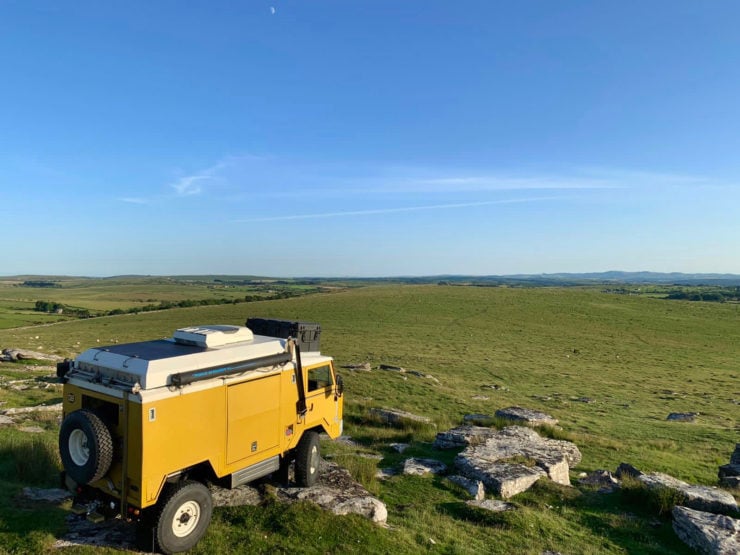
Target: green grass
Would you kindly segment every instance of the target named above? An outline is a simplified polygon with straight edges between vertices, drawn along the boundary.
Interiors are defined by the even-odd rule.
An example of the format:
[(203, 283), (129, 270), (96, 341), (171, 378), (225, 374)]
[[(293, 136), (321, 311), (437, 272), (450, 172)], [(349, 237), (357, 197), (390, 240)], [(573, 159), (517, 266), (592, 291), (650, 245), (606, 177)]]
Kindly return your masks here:
[[(469, 413), (493, 414), (496, 409), (517, 405), (547, 412), (560, 420), (560, 428), (542, 429), (543, 435), (575, 441), (584, 455), (577, 470), (612, 469), (627, 461), (644, 471), (662, 471), (689, 482), (714, 485), (718, 466), (727, 463), (740, 431), (740, 382), (740, 306), (735, 304), (670, 301), (642, 296), (614, 295), (587, 288), (537, 288), (417, 286), (387, 285), (268, 302), (200, 307), (68, 322), (22, 330), (0, 330), (0, 345), (38, 349), (68, 357), (92, 346), (170, 336), (174, 328), (201, 323), (243, 324), (248, 316), (282, 317), (322, 322), (322, 351), (335, 357), (339, 365), (370, 361), (373, 372), (342, 370), (346, 385), (345, 432), (357, 442), (357, 447), (328, 443), (323, 449), (388, 505), (390, 529), (381, 529), (356, 517), (336, 517), (309, 505), (249, 507), (216, 510), (212, 528), (196, 553), (225, 553), (240, 544), (255, 552), (296, 551), (323, 553), (358, 552), (539, 553), (548, 548), (566, 553), (689, 553), (672, 532), (669, 518), (661, 515), (673, 500), (649, 504), (628, 490), (604, 496), (584, 488), (567, 488), (545, 483), (513, 499), (519, 510), (494, 516), (466, 506), (460, 489), (440, 477), (396, 477), (383, 481), (374, 478), (377, 467), (398, 466), (409, 456), (433, 456), (451, 465), (456, 452), (437, 452), (430, 446), (436, 432), (458, 424)], [(54, 524), (33, 526), (16, 521), (13, 493), (28, 481), (13, 474), (4, 484), (0, 506), (0, 543), (20, 552), (48, 548), (57, 532)], [(370, 407), (398, 408), (431, 418), (433, 425), (386, 426), (367, 415)], [(52, 390), (10, 392), (2, 387), (3, 401), (14, 404), (34, 404), (60, 395)], [(439, 381), (376, 369), (382, 362), (430, 374)], [(669, 412), (699, 412), (696, 423), (666, 422)], [(392, 441), (412, 444), (402, 456), (388, 447)], [(0, 376), (19, 371), (0, 364)], [(1, 431), (0, 446), (10, 441), (7, 431)], [(0, 466), (12, 457), (6, 449), (0, 457)]]

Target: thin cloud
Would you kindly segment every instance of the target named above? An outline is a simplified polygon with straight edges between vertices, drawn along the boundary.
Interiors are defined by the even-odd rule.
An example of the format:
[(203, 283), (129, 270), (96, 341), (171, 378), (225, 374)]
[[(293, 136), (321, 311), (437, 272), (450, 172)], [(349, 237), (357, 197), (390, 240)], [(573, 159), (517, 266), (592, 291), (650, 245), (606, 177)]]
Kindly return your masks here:
[(442, 204), (405, 207), (364, 210), (356, 210), (333, 212), (265, 217), (234, 220), (234, 223), (249, 223), (281, 221), (317, 219), (324, 219), (340, 217), (375, 215), (383, 215), (397, 213), (403, 213), (420, 211), (454, 209), (494, 205), (524, 203), (557, 200), (562, 200), (564, 197), (554, 197), (534, 197), (514, 199)]
[(117, 200), (122, 202), (143, 205), (150, 204), (151, 199), (140, 197), (122, 197)]

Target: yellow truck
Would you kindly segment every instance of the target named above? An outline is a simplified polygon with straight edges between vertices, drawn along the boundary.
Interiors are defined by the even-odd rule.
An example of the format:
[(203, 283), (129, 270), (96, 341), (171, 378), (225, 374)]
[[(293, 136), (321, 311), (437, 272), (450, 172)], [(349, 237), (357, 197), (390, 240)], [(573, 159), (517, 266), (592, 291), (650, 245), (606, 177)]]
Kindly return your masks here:
[[(331, 359), (318, 351), (318, 324), (252, 318), (258, 333), (245, 326), (211, 325), (178, 329), (171, 338), (93, 348), (58, 366), (57, 373), (64, 383), (63, 418), (58, 439), (65, 485), (76, 494), (74, 510), (94, 520), (118, 516), (137, 523), (137, 536), (143, 545), (169, 554), (191, 549), (207, 531), (213, 509), (208, 483), (232, 488), (273, 473), (286, 482), (289, 465), (294, 462), (295, 483), (309, 487), (317, 480), (320, 456), (319, 435), (322, 431), (334, 440), (343, 433), (343, 385)], [(265, 331), (281, 337), (258, 334)]]

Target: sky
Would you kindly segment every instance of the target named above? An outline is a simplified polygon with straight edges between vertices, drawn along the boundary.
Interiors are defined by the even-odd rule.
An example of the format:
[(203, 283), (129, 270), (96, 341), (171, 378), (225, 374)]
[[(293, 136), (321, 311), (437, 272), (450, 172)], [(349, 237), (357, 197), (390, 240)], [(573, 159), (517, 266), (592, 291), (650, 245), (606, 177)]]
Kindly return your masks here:
[(730, 1), (456, 1), (416, 0), (69, 1), (0, 0), (0, 275), (233, 274), (275, 276), (371, 276), (528, 274), (617, 270), (740, 273), (740, 5)]

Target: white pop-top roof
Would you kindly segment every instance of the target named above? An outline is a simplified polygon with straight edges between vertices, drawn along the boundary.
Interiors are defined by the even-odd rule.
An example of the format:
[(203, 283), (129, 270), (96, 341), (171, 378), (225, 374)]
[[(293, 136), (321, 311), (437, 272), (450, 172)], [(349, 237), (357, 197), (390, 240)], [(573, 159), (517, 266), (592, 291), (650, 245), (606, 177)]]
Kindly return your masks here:
[(253, 359), (286, 352), (286, 340), (252, 334), (248, 328), (236, 326), (199, 326), (177, 330), (174, 338), (93, 348), (81, 353), (75, 360), (75, 367), (85, 372), (96, 372), (104, 384), (108, 378), (133, 385), (138, 382), (142, 389), (150, 389), (172, 385), (170, 375), (196, 370), (231, 367)]

